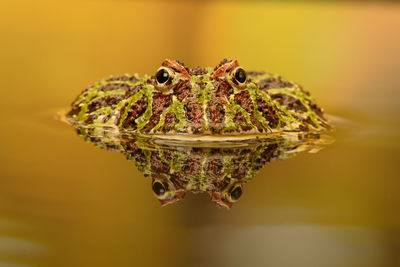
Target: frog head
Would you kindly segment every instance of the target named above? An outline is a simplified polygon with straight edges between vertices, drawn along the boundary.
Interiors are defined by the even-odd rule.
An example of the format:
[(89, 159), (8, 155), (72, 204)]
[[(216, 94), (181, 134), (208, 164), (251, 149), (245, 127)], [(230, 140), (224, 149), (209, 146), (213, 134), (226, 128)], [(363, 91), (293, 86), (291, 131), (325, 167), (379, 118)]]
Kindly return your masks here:
[(189, 68), (179, 61), (166, 59), (152, 76), (127, 75), (105, 79), (86, 89), (76, 99), (67, 115), (68, 120), (72, 123), (91, 127), (115, 127), (119, 131), (155, 137), (172, 138), (207, 136), (219, 137), (222, 142), (226, 136), (232, 136), (244, 138), (264, 136), (271, 133), (287, 131), (296, 132), (320, 131), (329, 127), (323, 116), (323, 112), (315, 103), (308, 93), (298, 85), (284, 80), (280, 76), (262, 72), (246, 71), (239, 64), (237, 60), (223, 60), (214, 68), (203, 68), (199, 67)]
[[(256, 85), (247, 76), (246, 72), (239, 64), (237, 60), (223, 60), (214, 68), (206, 68), (196, 67), (189, 69), (182, 62), (167, 59), (150, 79), (153, 86), (154, 92), (151, 99), (152, 103), (152, 114), (147, 125), (143, 127), (144, 133), (157, 134), (202, 134), (235, 135), (245, 132), (249, 134), (267, 131), (257, 119), (255, 113)], [(270, 124), (276, 126), (277, 117), (271, 116), (276, 121)], [(253, 90), (253, 96), (249, 94), (249, 89)], [(269, 123), (264, 120), (264, 127)], [(272, 105), (269, 110), (273, 112)]]

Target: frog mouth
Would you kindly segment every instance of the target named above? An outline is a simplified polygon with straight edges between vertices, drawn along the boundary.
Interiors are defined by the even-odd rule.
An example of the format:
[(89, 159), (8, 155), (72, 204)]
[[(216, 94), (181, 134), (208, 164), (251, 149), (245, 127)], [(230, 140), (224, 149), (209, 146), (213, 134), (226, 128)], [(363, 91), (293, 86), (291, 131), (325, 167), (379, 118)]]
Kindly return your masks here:
[(206, 142), (213, 143), (218, 143), (223, 142), (228, 144), (230, 141), (232, 144), (238, 142), (264, 139), (265, 140), (269, 139), (273, 139), (282, 133), (270, 133), (268, 134), (249, 134), (245, 135), (241, 134), (233, 135), (205, 135), (183, 134), (170, 134), (172, 135), (165, 134), (161, 135), (155, 134), (140, 134), (140, 136), (151, 139), (174, 142), (185, 143), (208, 143)]

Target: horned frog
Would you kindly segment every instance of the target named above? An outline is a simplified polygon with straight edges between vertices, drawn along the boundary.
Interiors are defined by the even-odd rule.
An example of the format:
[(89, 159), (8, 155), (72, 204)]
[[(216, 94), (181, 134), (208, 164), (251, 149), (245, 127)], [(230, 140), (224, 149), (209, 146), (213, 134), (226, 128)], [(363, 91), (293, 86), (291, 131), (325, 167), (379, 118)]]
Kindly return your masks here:
[(126, 132), (149, 137), (182, 140), (217, 140), (222, 141), (230, 139), (238, 140), (260, 138), (272, 135), (296, 132), (323, 132), (331, 127), (324, 116), (323, 111), (307, 91), (297, 84), (286, 80), (277, 75), (256, 71), (245, 71), (236, 60), (223, 60), (214, 68), (205, 68), (197, 67), (190, 69), (179, 61), (166, 59), (153, 76), (123, 75), (102, 80), (84, 90), (76, 99), (66, 117), (73, 124), (80, 127), (115, 129), (119, 132)]

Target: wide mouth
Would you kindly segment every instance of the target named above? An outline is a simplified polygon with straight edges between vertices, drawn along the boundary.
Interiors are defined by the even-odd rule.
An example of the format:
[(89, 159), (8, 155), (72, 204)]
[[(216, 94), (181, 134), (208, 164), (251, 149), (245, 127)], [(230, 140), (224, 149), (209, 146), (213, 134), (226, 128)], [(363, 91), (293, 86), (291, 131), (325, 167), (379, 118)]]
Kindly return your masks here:
[(141, 136), (148, 138), (152, 138), (164, 140), (178, 141), (201, 142), (225, 142), (230, 141), (235, 142), (249, 140), (266, 139), (276, 137), (282, 133), (276, 132), (278, 133), (260, 134), (248, 134), (226, 135), (218, 134), (212, 135), (206, 134), (202, 135), (188, 134), (183, 133), (183, 134), (139, 134)]
[(260, 143), (278, 143), (283, 142), (304, 143), (308, 140), (323, 139), (319, 132), (305, 137), (300, 137), (299, 133), (291, 132), (275, 132), (277, 133), (245, 135), (190, 135), (186, 134), (172, 135), (141, 134), (136, 135), (144, 140), (148, 140), (155, 144), (161, 145), (174, 146), (205, 147), (240, 147), (251, 146)]

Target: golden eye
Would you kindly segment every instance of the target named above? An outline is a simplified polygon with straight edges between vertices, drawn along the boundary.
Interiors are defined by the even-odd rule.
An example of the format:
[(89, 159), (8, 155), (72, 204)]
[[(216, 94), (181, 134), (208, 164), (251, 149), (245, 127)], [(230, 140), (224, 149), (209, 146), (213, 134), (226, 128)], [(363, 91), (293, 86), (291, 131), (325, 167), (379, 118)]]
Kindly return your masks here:
[(233, 203), (234, 202), (238, 201), (242, 194), (242, 186), (241, 184), (237, 184), (233, 186), (228, 190), (228, 191), (226, 196), (229, 201)]
[(175, 79), (175, 73), (172, 69), (165, 67), (160, 67), (157, 71), (155, 76), (156, 84), (157, 88), (162, 89), (160, 90), (168, 89), (173, 83)]
[(241, 88), (245, 86), (245, 83), (247, 79), (247, 77), (246, 73), (244, 69), (240, 67), (236, 67), (229, 72), (229, 81), (234, 85)]

